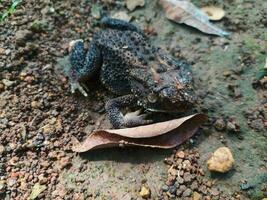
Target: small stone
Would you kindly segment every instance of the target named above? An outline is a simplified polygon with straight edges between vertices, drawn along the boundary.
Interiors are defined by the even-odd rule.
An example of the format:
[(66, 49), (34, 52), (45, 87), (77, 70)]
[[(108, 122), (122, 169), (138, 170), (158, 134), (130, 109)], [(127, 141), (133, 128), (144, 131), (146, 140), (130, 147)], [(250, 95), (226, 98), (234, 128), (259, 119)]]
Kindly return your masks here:
[(195, 179), (195, 181), (193, 181), (192, 185), (191, 183), (191, 188), (192, 190), (196, 190), (198, 187), (198, 183)]
[(38, 177), (39, 182), (41, 185), (45, 185), (47, 182), (48, 180), (45, 176), (44, 178), (44, 174), (40, 174)]
[(26, 76), (24, 79), (24, 81), (30, 84), (35, 80), (35, 77), (33, 76)]
[(173, 165), (168, 171), (169, 174), (173, 176), (177, 176), (178, 175), (178, 171), (177, 170), (173, 168)]
[(191, 181), (192, 179), (192, 177), (190, 173), (188, 172), (186, 172), (183, 177), (184, 178), (184, 182), (186, 182), (186, 183)]
[(191, 166), (191, 162), (188, 160), (184, 160), (183, 163), (184, 168), (189, 168), (187, 167)]
[(206, 7), (202, 7), (201, 10), (206, 13), (209, 19), (209, 20), (213, 20), (216, 21), (220, 20), (225, 16), (225, 12), (222, 8), (214, 6), (204, 6)]
[(212, 156), (207, 162), (208, 168), (210, 171), (214, 171), (224, 173), (229, 171), (233, 167), (234, 161), (232, 154), (229, 148), (225, 147), (220, 147), (214, 152)]
[(185, 155), (184, 151), (178, 151), (175, 155), (176, 157), (181, 158), (183, 159), (185, 156)]
[(243, 97), (242, 96), (241, 89), (239, 88), (235, 88), (234, 93), (234, 97), (237, 98)]
[(32, 32), (28, 30), (20, 30), (16, 32), (15, 35), (15, 39), (17, 44), (20, 45), (24, 45), (28, 39), (32, 36)]
[(5, 193), (6, 189), (6, 181), (5, 180), (1, 180), (0, 183), (0, 194), (1, 194)]
[(13, 150), (16, 149), (17, 145), (16, 143), (11, 143), (13, 142), (9, 143), (9, 147)]
[(183, 184), (184, 183), (184, 179), (183, 178), (179, 176), (180, 177), (176, 177), (178, 178), (176, 179), (179, 184)]
[(169, 191), (171, 194), (175, 194), (177, 189), (175, 185), (169, 187)]
[(161, 189), (165, 192), (169, 190), (169, 186), (165, 185), (163, 185)]
[(6, 54), (5, 53), (5, 49), (0, 47), (0, 55)]
[(6, 49), (5, 51), (5, 55), (10, 55), (11, 51), (11, 49)]
[(4, 146), (0, 144), (0, 155), (2, 155), (5, 151), (5, 147)]
[(220, 131), (224, 130), (226, 125), (225, 124), (224, 119), (220, 118), (216, 120), (214, 124), (215, 129), (219, 131)]
[(263, 121), (262, 119), (254, 119), (256, 120), (252, 120), (250, 124), (250, 128), (251, 127), (257, 131), (264, 131), (265, 127), (264, 128), (265, 124), (264, 126)]
[(192, 190), (188, 188), (183, 192), (182, 196), (184, 197), (188, 197), (191, 196)]
[(9, 88), (11, 86), (15, 83), (15, 81), (11, 81), (7, 79), (3, 79), (2, 82), (5, 86), (5, 87)]
[(27, 188), (28, 184), (25, 180), (21, 180), (20, 182), (20, 186), (19, 189), (23, 191), (24, 191), (28, 190), (28, 186)]
[(37, 101), (32, 101), (31, 103), (31, 107), (35, 109), (39, 107), (40, 107), (40, 103)]
[(2, 83), (0, 83), (0, 92), (3, 91), (4, 91), (5, 87), (6, 86)]
[(236, 119), (232, 118), (233, 119), (229, 119), (228, 123), (227, 121), (226, 129), (230, 132), (235, 133), (239, 133), (240, 131), (240, 126)]
[(53, 133), (54, 131), (53, 125), (47, 124), (45, 125), (41, 128), (44, 134), (47, 135)]
[(188, 188), (184, 185), (180, 185), (179, 189), (183, 192)]
[(14, 186), (17, 182), (17, 179), (15, 178), (9, 178), (7, 181), (8, 186), (10, 187)]
[(232, 73), (233, 75), (233, 71), (229, 70), (225, 70), (223, 73), (223, 76), (227, 77), (231, 75)]
[(170, 176), (172, 175), (168, 176), (168, 180), (166, 181), (166, 185), (170, 186), (174, 184), (176, 179), (176, 176)]
[(146, 199), (150, 197), (151, 193), (149, 188), (145, 186), (143, 186), (142, 185), (141, 190), (139, 193), (142, 198)]
[(183, 192), (181, 189), (178, 189), (176, 192), (176, 196), (181, 196)]
[(210, 181), (208, 181), (204, 184), (208, 187), (212, 187), (212, 182)]
[(137, 6), (138, 7), (139, 5), (139, 7), (143, 7), (145, 4), (145, 0), (126, 0), (126, 7), (131, 11), (135, 10)]
[(64, 198), (66, 196), (67, 192), (67, 191), (64, 185), (60, 184), (59, 183), (56, 187), (56, 191), (55, 189), (52, 193), (52, 197), (54, 197), (58, 196)]
[(172, 194), (168, 191), (167, 193), (166, 191), (166, 195), (171, 199), (172, 199), (176, 196)]
[(11, 158), (8, 162), (9, 165), (13, 166), (17, 165), (18, 161), (19, 161), (19, 157), (15, 156)]
[(133, 18), (127, 14), (127, 13), (123, 11), (118, 11), (120, 12), (116, 12), (112, 17), (113, 18), (123, 20), (128, 22)]
[(61, 170), (71, 164), (70, 159), (69, 157), (64, 157), (60, 159), (58, 163), (58, 168)]
[(201, 199), (201, 195), (197, 192), (194, 191), (192, 197), (193, 200), (200, 200)]

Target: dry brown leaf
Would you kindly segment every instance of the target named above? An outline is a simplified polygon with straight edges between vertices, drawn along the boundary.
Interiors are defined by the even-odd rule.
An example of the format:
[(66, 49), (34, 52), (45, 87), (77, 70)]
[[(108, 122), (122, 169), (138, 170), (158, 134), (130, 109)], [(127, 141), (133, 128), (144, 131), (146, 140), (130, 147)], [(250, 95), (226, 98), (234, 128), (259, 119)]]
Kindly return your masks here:
[(128, 15), (125, 11), (118, 11), (120, 12), (116, 12), (113, 16), (112, 14), (112, 18), (123, 20), (129, 22), (130, 21), (132, 17)]
[(75, 138), (73, 138), (73, 145), (72, 150), (76, 152), (85, 152), (94, 149), (123, 146), (140, 146), (166, 149), (175, 147), (175, 146), (179, 145), (194, 135), (194, 134), (202, 123), (203, 123), (207, 120), (207, 116), (203, 114), (196, 114), (189, 116), (185, 117), (168, 121), (142, 126), (130, 128), (110, 130), (97, 130), (92, 133), (81, 143)]
[(207, 7), (202, 7), (201, 10), (206, 13), (210, 21), (211, 20), (217, 21), (220, 20), (225, 16), (225, 12), (222, 8), (213, 6), (205, 6)]
[(191, 3), (192, 2), (181, 0), (159, 0), (160, 4), (162, 5), (168, 19), (172, 20), (178, 23), (183, 23), (198, 29), (203, 32), (208, 34), (212, 34), (222, 36), (228, 36), (229, 34), (230, 33), (224, 31), (210, 23), (209, 20), (208, 16), (202, 11)]

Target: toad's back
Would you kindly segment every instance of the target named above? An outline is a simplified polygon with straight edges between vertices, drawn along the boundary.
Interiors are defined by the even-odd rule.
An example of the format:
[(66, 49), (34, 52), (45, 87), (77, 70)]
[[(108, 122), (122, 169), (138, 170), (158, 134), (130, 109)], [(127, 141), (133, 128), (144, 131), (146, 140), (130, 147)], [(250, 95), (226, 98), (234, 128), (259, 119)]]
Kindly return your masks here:
[(133, 31), (124, 31), (113, 29), (107, 29), (100, 31), (94, 35), (93, 41), (95, 41), (96, 45), (101, 49), (102, 55), (103, 60), (107, 60), (110, 62), (114, 61), (114, 58), (120, 59), (124, 63), (133, 66), (143, 66), (143, 67), (147, 65), (148, 61), (153, 59), (153, 49), (149, 43), (144, 36), (137, 32)]

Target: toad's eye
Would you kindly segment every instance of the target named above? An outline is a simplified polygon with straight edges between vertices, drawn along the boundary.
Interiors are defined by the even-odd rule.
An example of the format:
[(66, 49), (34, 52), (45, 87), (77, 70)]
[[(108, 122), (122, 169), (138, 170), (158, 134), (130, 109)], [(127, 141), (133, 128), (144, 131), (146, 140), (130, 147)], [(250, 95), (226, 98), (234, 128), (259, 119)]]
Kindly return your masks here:
[(152, 93), (150, 93), (147, 98), (149, 99), (147, 100), (151, 103), (153, 103), (157, 102), (158, 97), (157, 96), (156, 94)]

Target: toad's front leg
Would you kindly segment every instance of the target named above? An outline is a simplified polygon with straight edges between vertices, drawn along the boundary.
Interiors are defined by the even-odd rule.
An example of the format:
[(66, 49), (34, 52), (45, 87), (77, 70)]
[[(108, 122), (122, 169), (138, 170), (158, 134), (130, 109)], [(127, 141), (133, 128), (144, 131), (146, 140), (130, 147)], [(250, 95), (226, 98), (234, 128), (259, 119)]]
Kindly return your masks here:
[(89, 46), (87, 53), (86, 52), (84, 48), (84, 44), (82, 40), (76, 40), (71, 42), (70, 43), (70, 47), (69, 49), (70, 53), (69, 60), (71, 64), (71, 68), (68, 74), (71, 87), (71, 92), (74, 94), (75, 90), (79, 90), (84, 96), (88, 96), (86, 92), (83, 88), (80, 82), (87, 79), (91, 77), (97, 72), (101, 65), (102, 60), (101, 58), (101, 54), (99, 49), (95, 44), (93, 41)]
[(148, 120), (144, 118), (146, 118), (146, 114), (141, 114), (140, 116), (140, 112), (139, 110), (135, 112), (129, 113), (125, 115), (122, 114), (120, 110), (123, 107), (136, 105), (137, 101), (137, 98), (132, 95), (127, 95), (112, 99), (107, 102), (105, 107), (110, 121), (114, 128), (120, 128), (131, 127), (152, 123), (152, 120)]

